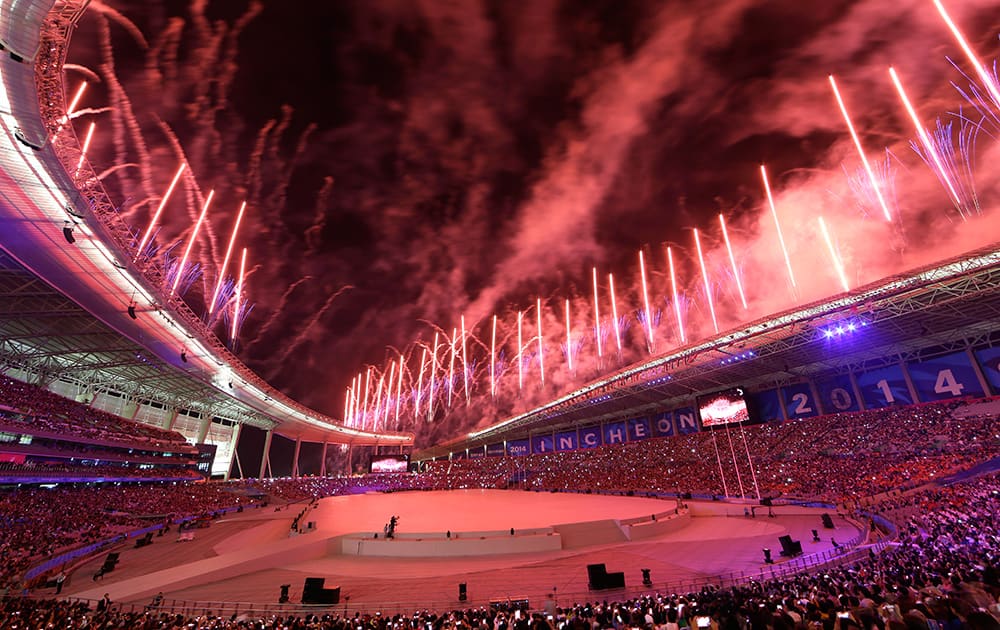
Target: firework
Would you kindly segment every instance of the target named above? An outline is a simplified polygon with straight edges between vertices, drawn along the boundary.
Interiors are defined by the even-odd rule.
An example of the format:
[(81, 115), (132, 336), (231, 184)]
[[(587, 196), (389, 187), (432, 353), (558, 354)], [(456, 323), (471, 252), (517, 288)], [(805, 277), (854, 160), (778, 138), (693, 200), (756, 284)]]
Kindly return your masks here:
[(517, 327), (518, 331), (517, 338), (517, 353), (518, 375), (518, 380), (519, 390), (523, 390), (523, 375), (522, 352), (522, 312), (518, 310), (517, 317)]
[(490, 379), (491, 397), (496, 397), (496, 376), (495, 372), (496, 350), (497, 315), (494, 313), (492, 320), (491, 348), (490, 363)]
[(467, 354), (466, 334), (464, 314), (460, 316), (461, 324), (461, 344), (463, 371), (463, 385), (467, 406), (470, 402), (469, 378)]
[(734, 279), (744, 310), (748, 309), (748, 305), (733, 251), (723, 214), (720, 213), (719, 218), (721, 228), (732, 269)]
[(852, 122), (840, 93), (833, 75), (829, 75), (829, 81), (841, 112), (844, 118), (862, 163), (864, 169), (868, 176), (874, 193), (887, 221), (891, 221), (892, 217), (887, 204), (884, 198), (878, 181), (868, 160)]
[(595, 334), (597, 353), (599, 360), (603, 355), (601, 337), (598, 294), (597, 277), (597, 271), (595, 266), (593, 269), (593, 282), (594, 302)]
[(394, 361), (390, 363), (390, 370), (389, 377), (386, 388), (385, 404), (383, 408), (383, 429), (388, 423), (388, 418), (389, 412), (392, 407), (393, 400), (392, 399), (392, 390), (396, 375), (395, 374), (396, 363)]
[(543, 386), (545, 381), (544, 360), (544, 351), (542, 326), (541, 301), (538, 297), (536, 303), (537, 327), (539, 359), (540, 381)]
[(61, 122), (62, 125), (71, 117), (79, 103), (85, 90), (88, 85), (86, 81), (83, 81), (69, 104), (65, 115)]
[(368, 400), (370, 387), (370, 383), (372, 367), (368, 366), (365, 375), (364, 396), (361, 409), (361, 425), (364, 426), (368, 410)]
[(705, 263), (698, 230), (694, 228), (694, 238), (703, 280), (706, 297), (715, 333), (719, 333), (719, 328), (714, 306), (707, 269)]
[(77, 176), (84, 163), (96, 126), (93, 122), (89, 125), (88, 129), (78, 162), (74, 173), (74, 177)]
[(958, 134), (958, 147), (954, 145), (953, 122), (944, 123), (938, 118), (936, 122), (936, 129), (928, 136), (932, 143), (940, 160), (941, 170), (938, 169), (933, 156), (922, 143), (911, 141), (911, 147), (938, 178), (943, 186), (952, 183), (960, 199), (960, 204), (956, 204), (956, 209), (964, 220), (971, 212), (981, 213), (975, 182), (973, 164), (973, 154), (975, 143), (981, 124), (974, 124), (960, 116), (960, 126)]
[(818, 218), (822, 235), (827, 246), (830, 256), (843, 288), (845, 292), (849, 291), (849, 287), (844, 268), (842, 262), (837, 254), (829, 231), (823, 217)]
[(133, 262), (136, 262), (141, 255), (147, 242), (165, 207), (185, 168), (186, 165), (183, 161), (178, 168), (165, 194), (161, 200), (137, 248)]
[(414, 418), (416, 421), (419, 417), (420, 411), (420, 406), (422, 395), (422, 386), (425, 367), (427, 348), (422, 348), (418, 380), (418, 386), (416, 391), (414, 409)]
[[(396, 401), (395, 410), (395, 426), (399, 427), (399, 421), (400, 407), (402, 384), (403, 378), (404, 358), (402, 354), (400, 354), (399, 361), (399, 375), (397, 383)], [(411, 374), (411, 380), (412, 378), (412, 372)]]
[(229, 242), (221, 269), (219, 270), (218, 279), (211, 299), (209, 302), (209, 316), (213, 313), (214, 306), (220, 290), (222, 286), (224, 277), (228, 267), (235, 241), (244, 213), (246, 206), (245, 200), (241, 205), (238, 214)]
[(775, 224), (780, 246), (782, 250), (792, 290), (793, 296), (795, 292), (796, 283), (787, 247), (786, 246), (778, 217), (765, 166), (761, 164), (761, 174), (767, 197), (771, 213)]
[(621, 354), (622, 350), (622, 342), (615, 294), (613, 275), (609, 273), (609, 283), (612, 312), (612, 317), (618, 353)]
[(453, 332), (451, 336), (450, 347), (449, 369), (448, 374), (448, 381), (447, 404), (450, 409), (451, 406), (455, 380), (454, 377), (454, 367), (457, 351), (457, 328), (453, 328)]
[(566, 334), (566, 353), (569, 371), (573, 372), (572, 340), (570, 318), (570, 300), (566, 298), (565, 303)]
[(435, 377), (437, 369), (437, 353), (439, 337), (439, 333), (435, 331), (434, 343), (431, 356), (431, 365), (430, 380), (428, 394), (428, 419), (433, 418), (433, 403), (435, 392)]
[(189, 257), (214, 195), (214, 190), (211, 190), (205, 201), (201, 212), (193, 230), (180, 263), (180, 267), (177, 275), (174, 280), (168, 297), (173, 295), (176, 291), (179, 282)]
[(235, 344), (238, 330), (240, 307), (240, 303), (244, 287), (246, 268), (247, 249), (243, 248), (241, 257), (240, 274), (235, 295), (233, 317), (231, 333), (231, 343)]
[(644, 304), (645, 322), (646, 335), (650, 354), (654, 353), (654, 341), (652, 323), (650, 314), (650, 310), (645, 268), (643, 252), (640, 249), (639, 254), (641, 284)]
[(914, 125), (921, 143), (929, 158), (935, 173), (944, 184), (952, 198), (953, 202), (964, 220), (965, 218), (962, 200), (952, 183), (942, 159), (922, 124), (916, 111), (908, 97), (894, 68), (890, 67), (889, 73), (906, 110)]
[(672, 249), (668, 246), (667, 253), (671, 282), (672, 295), (678, 329), (678, 333), (682, 344), (686, 342), (686, 336), (679, 301), (674, 263), (672, 253)]
[(1000, 108), (1000, 87), (997, 83), (996, 77), (987, 72), (984, 66), (963, 35), (951, 18), (940, 0), (933, 0), (936, 8), (968, 59), (988, 92), (995, 107)]

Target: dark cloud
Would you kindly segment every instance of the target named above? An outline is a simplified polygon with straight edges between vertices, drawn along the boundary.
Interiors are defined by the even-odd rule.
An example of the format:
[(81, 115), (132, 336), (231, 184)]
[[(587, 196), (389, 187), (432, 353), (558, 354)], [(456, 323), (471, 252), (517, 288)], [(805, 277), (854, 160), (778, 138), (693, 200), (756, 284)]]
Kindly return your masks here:
[[(430, 442), (520, 410), (648, 353), (639, 320), (638, 250), (646, 252), (659, 352), (677, 345), (663, 245), (675, 245), (691, 337), (711, 332), (689, 228), (701, 229), (721, 324), (728, 326), (837, 291), (839, 285), (817, 227), (820, 214), (828, 221), (853, 286), (990, 241), (998, 183), (992, 139), (980, 136), (976, 181), (985, 214), (966, 224), (958, 219), (939, 183), (907, 146), (914, 133), (888, 80), (887, 66), (895, 63), (927, 122), (962, 105), (949, 81), (964, 81), (943, 57), (950, 55), (968, 69), (929, 0), (847, 0), (813, 3), (779, 0), (529, 2), (375, 0), (357, 3), (105, 2), (94, 2), (74, 40), (70, 61), (100, 74), (102, 85), (88, 91), (84, 107), (113, 109), (91, 115), (102, 132), (94, 160), (135, 164), (109, 173), (104, 180), (138, 230), (144, 227), (182, 153), (192, 166), (181, 201), (172, 204), (158, 240), (164, 244), (185, 236), (208, 190), (217, 191), (199, 256), (209, 270), (217, 269), (240, 201), (249, 201), (244, 236), (255, 271), (248, 291), (256, 307), (243, 328), (240, 356), (288, 394), (335, 416), (343, 412), (345, 387), (372, 365), (385, 383), (400, 353), (406, 356), (402, 426)], [(877, 221), (846, 181), (859, 165), (825, 78), (835, 73), (872, 157), (889, 148), (900, 221), (893, 227)], [(414, 421), (411, 391), (431, 378), (419, 361), (435, 334), (444, 344), (465, 315), (473, 392), (467, 403), (459, 366), (452, 410)], [(595, 357), (590, 269), (600, 269), (601, 311), (611, 312), (607, 273), (616, 274), (617, 304), (626, 329), (622, 356)], [(1000, 14), (991, 0), (966, 1), (951, 8), (984, 56), (994, 57)], [(802, 283), (793, 299), (757, 169), (767, 162), (785, 237)], [(716, 214), (725, 212), (752, 308), (738, 307)], [(496, 400), (488, 395), (492, 315), (498, 314), (505, 369)], [(523, 311), (527, 386), (517, 393), (516, 312)], [(546, 384), (538, 383), (536, 299), (542, 296)], [(565, 355), (565, 299), (570, 299), (576, 363), (570, 372)], [(438, 348), (437, 386), (449, 371), (450, 352)], [(196, 309), (215, 272), (187, 296)], [(383, 407), (383, 424), (395, 425), (395, 409)], [(71, 68), (70, 87), (84, 74)], [(378, 398), (376, 376), (368, 397)]]

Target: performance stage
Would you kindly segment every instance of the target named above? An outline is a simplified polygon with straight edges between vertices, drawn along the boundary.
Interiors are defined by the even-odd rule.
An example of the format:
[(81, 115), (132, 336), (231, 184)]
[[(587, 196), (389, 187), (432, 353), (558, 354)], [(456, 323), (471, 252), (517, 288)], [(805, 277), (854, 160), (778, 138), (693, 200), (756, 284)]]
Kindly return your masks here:
[[(539, 600), (554, 591), (579, 600), (588, 597), (587, 564), (605, 563), (609, 572), (624, 571), (628, 588), (641, 587), (641, 569), (651, 569), (653, 588), (668, 590), (706, 577), (735, 572), (757, 573), (763, 565), (761, 547), (771, 547), (778, 562), (779, 537), (787, 534), (802, 542), (805, 554), (831, 549), (830, 532), (842, 543), (858, 534), (858, 529), (846, 520), (837, 519), (837, 530), (826, 530), (823, 542), (811, 543), (810, 529), (822, 528), (819, 509), (775, 507), (775, 517), (745, 518), (742, 505), (707, 502), (680, 509), (675, 501), (635, 497), (491, 490), (461, 490), (446, 492), (410, 492), (325, 498), (299, 519), (306, 533), (291, 533), (291, 521), (306, 506), (300, 503), (278, 511), (266, 508), (228, 517), (197, 533), (193, 542), (175, 542), (177, 533), (154, 539), (155, 544), (140, 549), (122, 548), (119, 568), (95, 585), (89, 578), (102, 561), (100, 557), (76, 570), (64, 590), (67, 595), (97, 599), (107, 592), (114, 601), (144, 603), (161, 590), (168, 600), (276, 603), (279, 584), (291, 584), (291, 602), (298, 602), (305, 577), (325, 577), (328, 586), (340, 586), (344, 603), (350, 597), (351, 607), (388, 609), (456, 605), (457, 583), (467, 583), (470, 603), (505, 597)], [(385, 540), (383, 528), (393, 514), (399, 517), (395, 539)], [(614, 596), (612, 591), (596, 591), (592, 597)]]

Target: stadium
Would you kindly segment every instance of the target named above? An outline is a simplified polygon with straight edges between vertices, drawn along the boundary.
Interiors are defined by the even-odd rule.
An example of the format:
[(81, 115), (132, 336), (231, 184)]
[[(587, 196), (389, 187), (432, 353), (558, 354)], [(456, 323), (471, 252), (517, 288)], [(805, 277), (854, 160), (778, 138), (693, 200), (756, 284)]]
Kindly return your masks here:
[[(122, 25), (128, 21), (107, 4), (73, 0), (0, 1), (0, 372), (0, 627), (454, 629), (803, 627), (994, 628), (1000, 625), (1000, 482), (1000, 248), (973, 186), (939, 163), (931, 141), (914, 149), (934, 171), (936, 190), (978, 240), (954, 237), (960, 251), (933, 249), (888, 274), (878, 265), (847, 278), (846, 247), (835, 248), (821, 216), (815, 255), (824, 261), (797, 284), (784, 239), (766, 170), (761, 168), (776, 237), (764, 255), (771, 271), (739, 266), (721, 213), (721, 241), (706, 267), (697, 228), (691, 299), (679, 295), (670, 245), (666, 308), (650, 309), (644, 250), (639, 252), (641, 286), (616, 299), (614, 277), (592, 283), (571, 305), (588, 323), (572, 325), (570, 298), (533, 298), (524, 310), (512, 309), (498, 349), (498, 314), (462, 317), (409, 345), (392, 344), (383, 368), (368, 364), (349, 378), (341, 414), (324, 413), (269, 383), (242, 327), (249, 316), (247, 249), (235, 249), (245, 201), (229, 238), (212, 233), (222, 266), (197, 245), (214, 193), (203, 194), (184, 160), (148, 200), (149, 224), (137, 220), (110, 174), (140, 168), (118, 153), (108, 171), (98, 172), (85, 119), (107, 113), (95, 104), (80, 111), (69, 46), (88, 11)], [(1000, 128), (999, 83), (970, 51), (973, 104), (983, 129)], [(192, 220), (169, 247), (158, 220), (177, 184)], [(890, 180), (872, 171), (854, 135), (870, 180), (862, 185), (873, 213), (899, 214), (887, 201)], [(741, 316), (717, 318), (715, 300), (743, 301)], [(762, 289), (750, 310), (742, 281), (757, 275)], [(929, 0), (929, 14), (957, 30), (941, 3)], [(731, 264), (731, 273), (713, 290), (708, 273)], [(832, 75), (829, 79), (853, 136), (854, 129)], [(278, 316), (273, 315), (253, 330), (261, 339)], [(116, 89), (112, 111), (128, 109)]]

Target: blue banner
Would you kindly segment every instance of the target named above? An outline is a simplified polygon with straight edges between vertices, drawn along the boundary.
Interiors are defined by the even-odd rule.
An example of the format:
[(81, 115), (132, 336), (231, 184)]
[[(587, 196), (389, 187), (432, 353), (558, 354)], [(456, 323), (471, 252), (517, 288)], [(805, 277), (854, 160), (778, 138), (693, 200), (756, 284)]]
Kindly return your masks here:
[(604, 440), (604, 444), (608, 445), (625, 443), (627, 439), (627, 435), (626, 431), (625, 422), (621, 421), (605, 423), (604, 425), (603, 436)]
[(580, 448), (585, 449), (597, 448), (603, 444), (600, 426), (595, 426), (593, 427), (586, 427), (579, 429), (579, 440)]
[(786, 386), (782, 390), (786, 414), (787, 419), (795, 419), (813, 417), (819, 415), (819, 409), (809, 383), (800, 383)]
[(455, 461), (459, 460), (463, 460), (466, 459), (466, 452), (464, 451), (461, 451), (457, 452), (453, 452), (451, 455), (451, 460)]
[(540, 454), (549, 453), (554, 451), (554, 443), (552, 434), (546, 435), (537, 435), (531, 437), (531, 452), (534, 454)]
[(681, 434), (688, 434), (698, 432), (699, 428), (697, 415), (694, 409), (689, 407), (674, 410), (677, 431)]
[(517, 440), (510, 440), (506, 442), (507, 455), (512, 456), (524, 456), (529, 454), (529, 441), (526, 439), (519, 439)]
[(958, 352), (917, 363), (911, 363), (907, 366), (914, 387), (921, 401), (935, 401), (969, 396), (982, 397), (984, 392), (969, 358), (964, 352)]
[(849, 375), (844, 374), (817, 383), (821, 404), (824, 412), (828, 414), (860, 411), (861, 407), (854, 392)]
[(749, 396), (749, 404), (756, 410), (756, 418), (762, 422), (779, 422), (783, 420), (782, 409), (777, 388), (753, 394)]
[(578, 436), (576, 431), (556, 432), (555, 439), (555, 447), (557, 451), (565, 451), (576, 450), (579, 446)]
[(487, 456), (503, 456), (505, 453), (505, 445), (502, 441), (498, 443), (488, 444), (486, 447), (486, 452)]
[(856, 375), (858, 386), (867, 409), (876, 409), (896, 405), (913, 404), (912, 400), (900, 365), (891, 365), (887, 367)]
[(670, 437), (674, 435), (673, 413), (669, 412), (656, 415), (652, 418), (653, 428), (657, 437)]
[(468, 452), (468, 456), (472, 459), (485, 457), (485, 452), (484, 447), (481, 446), (473, 448), (470, 448)]
[(642, 418), (635, 418), (627, 420), (628, 438), (629, 442), (644, 440), (652, 437), (652, 432), (650, 426), (650, 420), (647, 416)]
[(984, 348), (973, 351), (986, 379), (993, 392), (1000, 392), (1000, 347)]

